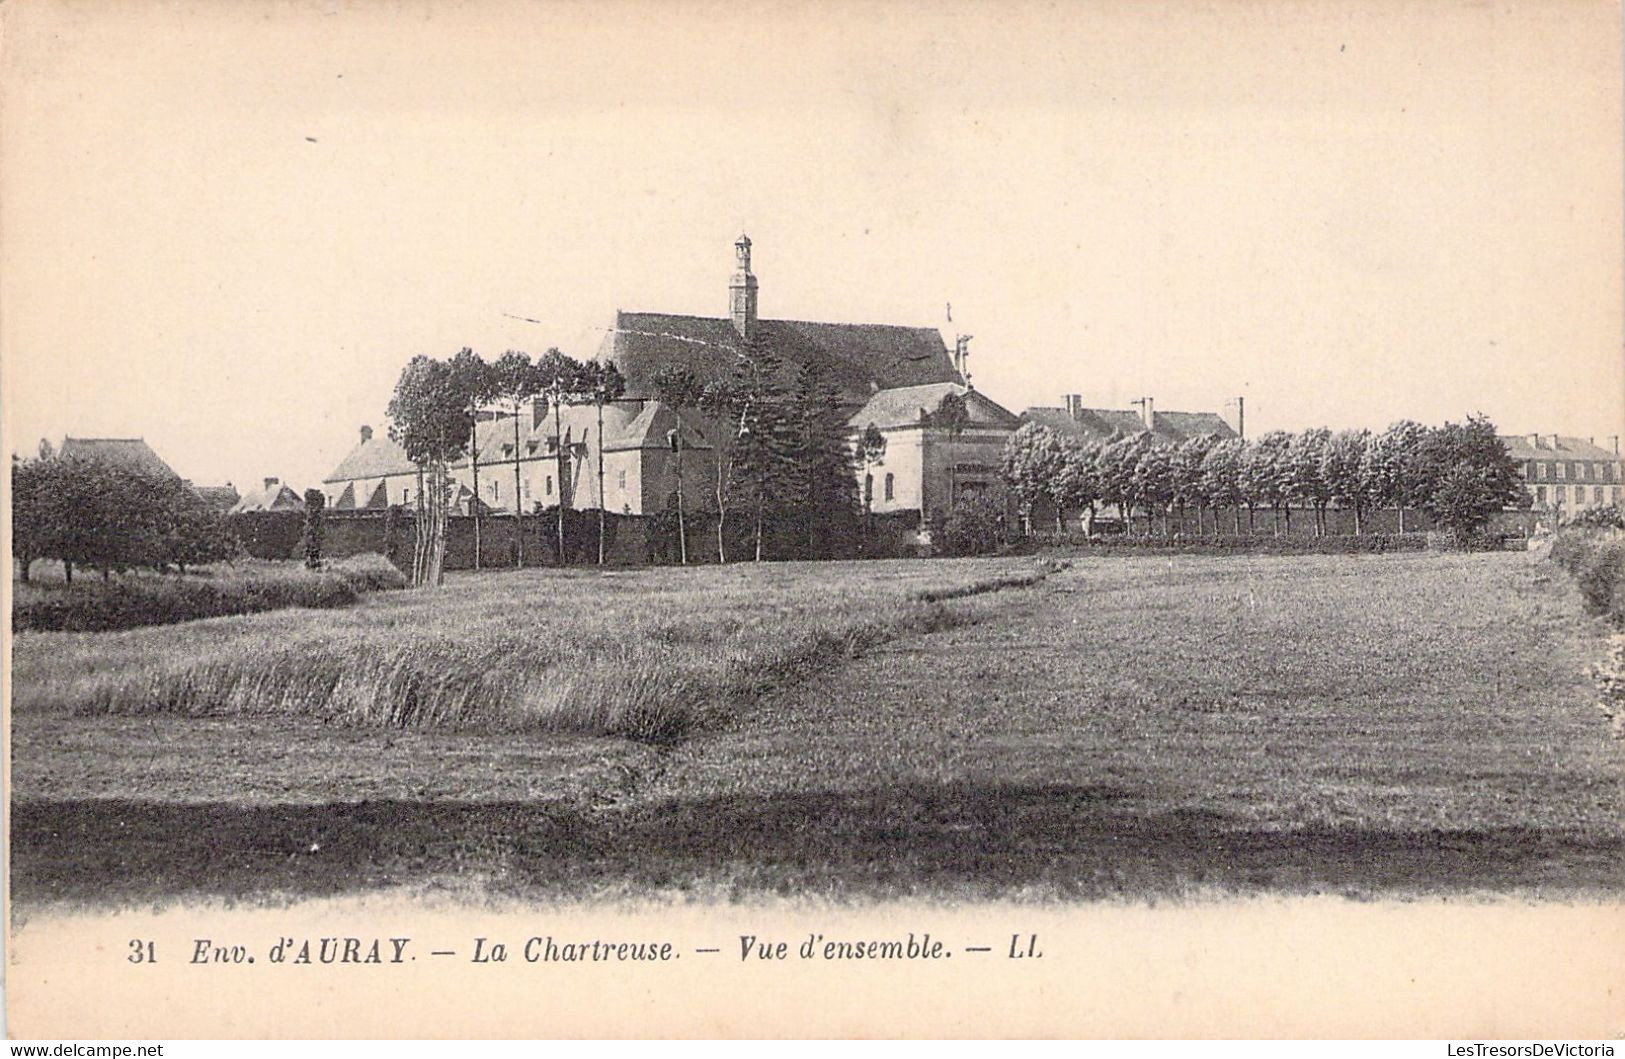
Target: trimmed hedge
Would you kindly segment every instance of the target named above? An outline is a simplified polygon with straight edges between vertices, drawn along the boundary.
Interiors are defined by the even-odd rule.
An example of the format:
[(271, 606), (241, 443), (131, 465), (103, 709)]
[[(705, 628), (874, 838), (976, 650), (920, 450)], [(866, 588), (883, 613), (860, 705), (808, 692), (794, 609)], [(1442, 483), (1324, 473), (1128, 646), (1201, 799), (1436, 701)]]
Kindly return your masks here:
[(1554, 540), (1550, 554), (1550, 559), (1573, 576), (1589, 613), (1607, 617), (1617, 626), (1625, 627), (1625, 537), (1610, 531), (1590, 531), (1570, 528), (1560, 532)]
[(364, 592), (404, 588), (406, 578), (380, 555), (358, 556), (315, 571), (292, 565), (279, 567), (221, 568), (212, 575), (184, 577), (121, 577), (107, 582), (85, 579), (70, 585), (14, 585), (12, 630), (88, 632), (111, 631), (292, 607), (328, 608), (354, 604)]

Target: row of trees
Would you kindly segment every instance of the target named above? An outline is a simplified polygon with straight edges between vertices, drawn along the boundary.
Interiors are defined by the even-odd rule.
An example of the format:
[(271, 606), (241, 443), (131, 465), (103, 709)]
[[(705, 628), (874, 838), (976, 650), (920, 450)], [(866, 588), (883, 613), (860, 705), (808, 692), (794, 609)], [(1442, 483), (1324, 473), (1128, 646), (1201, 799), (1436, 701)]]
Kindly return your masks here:
[(33, 560), (59, 559), (71, 584), (76, 566), (99, 570), (105, 577), (144, 566), (163, 571), (230, 558), (239, 547), (222, 514), (178, 478), (149, 476), (97, 460), (54, 454), (43, 447), (38, 458), (12, 458), (12, 550), (26, 582)]
[(1198, 533), (1220, 531), (1220, 512), (1232, 511), (1234, 533), (1242, 533), (1242, 511), (1246, 512), (1248, 533), (1254, 532), (1258, 510), (1271, 511), (1273, 532), (1290, 532), (1293, 508), (1310, 510), (1316, 536), (1327, 533), (1327, 511), (1334, 507), (1352, 511), (1356, 534), (1363, 532), (1367, 513), (1378, 508), (1398, 509), (1402, 533), (1406, 508), (1423, 510), (1440, 525), (1462, 536), (1482, 528), (1494, 512), (1526, 500), (1517, 467), (1486, 417), (1430, 428), (1405, 419), (1383, 431), (1310, 429), (1297, 433), (1273, 431), (1251, 440), (1203, 435), (1173, 443), (1147, 432), (1090, 442), (1029, 422), (1012, 436), (1003, 455), (1003, 473), (1029, 522), (1036, 508), (1051, 508), (1059, 531), (1068, 512), (1094, 512), (1098, 504), (1114, 506), (1131, 528), (1136, 511), (1145, 518), (1145, 531), (1171, 534), (1175, 518), (1183, 529), (1188, 514), (1195, 513)]
[[(390, 435), (417, 467), (415, 538), (412, 578), (415, 585), (442, 584), (446, 520), (454, 498), (449, 466), (467, 456), (470, 460), (474, 494), (474, 567), (482, 566), (482, 513), (479, 498), (479, 460), (477, 426), (484, 412), (493, 408), (511, 414), (515, 453), (521, 452), (522, 411), (530, 402), (545, 398), (553, 412), (557, 431), (562, 405), (592, 403), (599, 409), (598, 437), (602, 438), (602, 408), (623, 394), (626, 383), (613, 364), (583, 363), (553, 348), (534, 360), (525, 352), (510, 349), (492, 363), (467, 347), (447, 359), (415, 356), (402, 371), (389, 406)], [(514, 460), (514, 518), (520, 522), (518, 563), (524, 564), (520, 463)], [(560, 562), (565, 552), (565, 521), (561, 505), (557, 526)], [(561, 442), (557, 450), (561, 488), (568, 456)], [(602, 458), (601, 445), (597, 471), (602, 496)], [(600, 543), (604, 539), (601, 510)]]
[[(827, 374), (815, 364), (805, 364), (789, 379), (779, 356), (758, 336), (745, 343), (728, 374), (705, 378), (682, 364), (667, 367), (653, 379), (657, 398), (674, 409), (695, 413), (710, 425), (713, 468), (704, 518), (715, 526), (715, 549), (718, 562), (729, 561), (729, 539), (738, 520), (747, 519), (752, 557), (758, 561), (764, 559), (771, 525), (798, 542), (798, 551), (808, 556), (830, 555), (856, 534), (858, 503), (853, 456), (846, 439), (846, 426), (838, 393)], [(688, 558), (686, 516), (680, 487), (674, 497), (684, 563)], [(674, 439), (679, 469), (683, 447), (680, 435)]]

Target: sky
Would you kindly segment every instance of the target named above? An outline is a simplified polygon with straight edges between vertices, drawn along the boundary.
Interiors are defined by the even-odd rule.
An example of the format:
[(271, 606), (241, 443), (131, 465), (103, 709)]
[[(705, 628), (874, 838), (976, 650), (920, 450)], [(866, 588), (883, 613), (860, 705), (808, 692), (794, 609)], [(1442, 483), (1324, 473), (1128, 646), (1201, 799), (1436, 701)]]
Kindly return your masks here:
[(1490, 416), (1506, 433), (1625, 434), (1620, 10), (1612, 3), (1282, 3), (680, 3), (159, 3), (38, 0), (4, 9), (0, 181), (0, 393), (7, 450), (31, 453), (42, 436), (143, 436), (180, 474), (202, 484), (319, 483), (369, 424), (381, 430), (393, 382), (411, 355), (558, 348), (588, 358), (619, 309), (723, 316), (738, 232), (752, 236), (762, 317), (935, 326), (970, 335), (975, 386), (1015, 412), (1074, 393), (1102, 408), (1150, 395), (1161, 410), (1214, 410), (1245, 396), (1248, 432)]

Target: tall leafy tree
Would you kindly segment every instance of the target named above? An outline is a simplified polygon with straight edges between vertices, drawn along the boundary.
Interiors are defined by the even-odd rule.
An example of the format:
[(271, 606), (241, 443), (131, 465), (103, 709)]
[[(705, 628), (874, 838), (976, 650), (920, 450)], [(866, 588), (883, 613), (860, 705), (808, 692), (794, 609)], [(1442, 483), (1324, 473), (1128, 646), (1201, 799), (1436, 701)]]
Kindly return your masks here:
[(27, 580), (33, 559), (60, 559), (70, 583), (75, 566), (98, 569), (106, 579), (113, 573), (144, 566), (163, 571), (226, 558), (235, 553), (236, 543), (220, 514), (179, 479), (156, 477), (94, 459), (53, 455), (44, 458), (13, 461), (13, 554), (22, 562), (22, 577)]
[(1244, 498), (1241, 485), (1242, 462), (1248, 444), (1240, 437), (1220, 439), (1208, 452), (1203, 461), (1202, 470), (1202, 488), (1207, 500), (1215, 508), (1215, 533), (1219, 531), (1219, 512), (1228, 507), (1232, 510), (1234, 532), (1239, 535), (1241, 531), (1240, 514)]
[(764, 527), (767, 514), (774, 508), (786, 483), (786, 453), (794, 449), (794, 425), (788, 415), (782, 361), (760, 333), (753, 336), (741, 351), (725, 393), (731, 400), (738, 424), (733, 459), (735, 479), (752, 513), (754, 560), (760, 562), (764, 557)]
[(13, 456), (11, 467), (12, 552), (20, 567), (21, 581), (29, 583), (31, 566), (35, 560), (48, 557), (53, 549), (53, 533), (58, 521), (52, 489), (54, 482), (49, 457), (43, 455), (47, 442), (42, 442), (42, 458), (25, 460)]
[(1372, 444), (1372, 435), (1368, 429), (1340, 431), (1331, 436), (1323, 454), (1321, 472), (1333, 499), (1337, 504), (1353, 513), (1355, 535), (1363, 533), (1364, 514), (1373, 497), (1372, 486), (1368, 476), (1368, 452)]
[(1285, 530), (1290, 534), (1291, 522), (1288, 461), (1292, 435), (1285, 431), (1275, 430), (1263, 434), (1250, 444), (1243, 458), (1242, 484), (1249, 510), (1249, 529), (1252, 529), (1252, 514), (1255, 506), (1268, 506), (1272, 514), (1272, 529), (1276, 536), (1282, 532), (1281, 516), (1285, 510)]
[(1100, 445), (1074, 437), (1062, 436), (1061, 441), (1061, 461), (1053, 484), (1053, 498), (1056, 510), (1058, 532), (1064, 532), (1064, 516), (1066, 511), (1077, 510), (1083, 513), (1085, 526), (1092, 528), (1095, 505), (1100, 498), (1101, 492), (1097, 461)]
[(161, 525), (159, 538), (161, 550), (157, 557), (158, 566), (173, 565), (184, 575), (188, 565), (200, 565), (230, 558), (239, 552), (240, 544), (221, 512), (205, 501), (184, 482), (168, 479), (155, 482), (153, 495), (160, 500), (159, 514)]
[(1130, 488), (1133, 499), (1146, 512), (1148, 536), (1153, 532), (1153, 519), (1160, 514), (1165, 536), (1170, 535), (1169, 514), (1174, 497), (1173, 451), (1148, 431), (1136, 436), (1136, 457), (1130, 476)]
[(786, 477), (790, 497), (799, 498), (808, 556), (834, 554), (832, 547), (838, 541), (849, 539), (858, 502), (853, 455), (846, 439), (846, 417), (841, 412), (840, 396), (825, 371), (810, 361), (799, 368), (788, 406)]
[(1096, 458), (1096, 466), (1101, 502), (1116, 505), (1123, 524), (1132, 530), (1131, 509), (1134, 502), (1131, 477), (1134, 465), (1138, 458), (1135, 437), (1116, 437), (1101, 446)]
[(422, 588), (442, 585), (446, 521), (452, 498), (449, 465), (465, 453), (473, 428), (473, 417), (464, 387), (448, 362), (420, 355), (408, 362), (397, 382), (389, 408), (390, 436), (418, 469), (416, 535), (413, 564), (413, 584)]
[(714, 466), (713, 500), (716, 518), (716, 550), (719, 564), (728, 562), (727, 544), (731, 501), (736, 491), (733, 473), (733, 464), (746, 423), (748, 408), (738, 384), (740, 368), (728, 377), (703, 378), (684, 365), (670, 365), (656, 374), (652, 382), (658, 399), (672, 408), (697, 412), (705, 423), (713, 446)]
[(479, 454), (478, 424), (482, 409), (498, 396), (498, 379), (491, 365), (469, 347), (463, 347), (451, 360), (449, 365), (454, 383), (467, 405), (470, 423), (467, 450), (471, 467), (473, 498), (471, 509), (474, 531), (474, 564), (476, 571), (482, 567), (482, 513), (483, 501), (479, 486)]
[(529, 354), (521, 351), (509, 349), (492, 364), (495, 396), (503, 402), (513, 421), (514, 487), (513, 496), (517, 545), (516, 562), (521, 569), (524, 565), (524, 515), (522, 497), (522, 462), (525, 455), (522, 448), (522, 429), (523, 411), (542, 391), (542, 382)]
[(1421, 450), (1428, 429), (1412, 420), (1401, 420), (1392, 424), (1381, 434), (1376, 436), (1368, 453), (1366, 472), (1377, 502), (1398, 510), (1399, 532), (1405, 532), (1405, 508), (1416, 506), (1421, 496), (1424, 464)]
[(1049, 502), (1055, 506), (1057, 531), (1061, 530), (1063, 516), (1057, 496), (1066, 456), (1060, 437), (1054, 430), (1040, 423), (1028, 421), (1007, 438), (1001, 457), (1001, 475), (1015, 497), (1024, 522), (1030, 531), (1033, 512), (1040, 503)]
[(1173, 499), (1180, 516), (1181, 529), (1183, 533), (1185, 509), (1193, 507), (1196, 511), (1199, 535), (1204, 532), (1203, 514), (1208, 502), (1203, 477), (1204, 462), (1208, 453), (1219, 440), (1214, 434), (1202, 434), (1187, 438), (1179, 443), (1172, 455)]
[[(677, 415), (680, 431), (683, 410), (698, 411), (706, 406), (706, 388), (695, 372), (685, 365), (673, 364), (662, 369), (655, 375), (653, 383), (657, 398)], [(721, 461), (719, 452), (717, 497), (718, 507), (718, 560), (721, 564), (727, 560), (722, 524), (726, 507), (722, 496)], [(687, 538), (686, 515), (679, 481), (675, 507), (678, 535), (682, 545), (683, 562), (687, 562)], [(673, 446), (682, 444), (680, 434), (673, 433)]]
[(554, 420), (556, 476), (558, 485), (556, 530), (558, 563), (563, 566), (567, 562), (566, 512), (573, 502), (573, 468), (570, 462), (570, 454), (562, 426), (562, 406), (588, 398), (595, 384), (585, 365), (555, 348), (549, 348), (536, 362), (536, 370), (540, 391), (547, 394)]
[(1475, 414), (1462, 423), (1448, 422), (1426, 433), (1415, 449), (1413, 469), (1418, 506), (1460, 538), (1481, 529), (1495, 512), (1527, 500), (1518, 469), (1489, 419)]
[(582, 390), (593, 403), (596, 410), (596, 487), (598, 515), (598, 565), (604, 565), (606, 557), (606, 508), (604, 484), (604, 409), (606, 405), (620, 399), (625, 393), (626, 379), (612, 362), (589, 361), (583, 365), (581, 381)]
[(1314, 520), (1313, 535), (1322, 536), (1326, 531), (1326, 512), (1333, 494), (1324, 474), (1324, 465), (1332, 434), (1327, 428), (1313, 428), (1298, 433), (1292, 436), (1284, 456), (1285, 489), (1289, 503), (1295, 500), (1312, 509)]

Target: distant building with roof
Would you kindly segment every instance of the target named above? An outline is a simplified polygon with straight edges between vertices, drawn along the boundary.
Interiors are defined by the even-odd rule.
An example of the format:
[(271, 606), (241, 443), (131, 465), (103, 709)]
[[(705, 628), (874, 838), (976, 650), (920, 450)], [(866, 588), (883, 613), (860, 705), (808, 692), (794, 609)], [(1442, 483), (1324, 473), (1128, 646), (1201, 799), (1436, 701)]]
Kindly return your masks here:
[(69, 436), (64, 438), (57, 452), (62, 457), (89, 460), (152, 478), (165, 479), (181, 479), (179, 475), (141, 438), (77, 438)]
[[(596, 405), (562, 405), (555, 416), (545, 399), (534, 400), (517, 418), (510, 414), (479, 420), (475, 430), (479, 468), (479, 497), (474, 496), (473, 462), (465, 456), (449, 468), (457, 489), (452, 509), (468, 515), (476, 502), (484, 512), (530, 512), (560, 505), (633, 514), (648, 514), (662, 510), (675, 487), (677, 454), (672, 449), (672, 433), (679, 430), (683, 449), (685, 503), (698, 503), (708, 493), (712, 447), (696, 418), (649, 399), (635, 398), (606, 402), (601, 411)], [(363, 426), (358, 443), (322, 484), (330, 506), (337, 511), (415, 504), (419, 487), (418, 470), (396, 442)], [(603, 481), (598, 483), (601, 456)]]
[(193, 490), (202, 499), (213, 508), (223, 513), (231, 511), (242, 498), (231, 481), (222, 486), (192, 486)]
[(855, 409), (878, 390), (938, 383), (965, 382), (935, 327), (761, 319), (758, 310), (758, 282), (751, 270), (751, 241), (744, 234), (735, 242), (736, 270), (730, 284), (730, 316), (716, 317), (618, 311), (598, 351), (597, 360), (614, 363), (627, 381), (627, 396), (655, 398), (653, 378), (670, 365), (686, 367), (702, 378), (727, 377), (747, 342), (760, 341), (769, 346), (791, 371), (808, 364), (819, 366), (846, 404)]
[[(861, 495), (873, 512), (920, 511), (923, 517), (934, 511), (948, 511), (960, 497), (981, 492), (1003, 498), (1007, 492), (1000, 470), (1004, 445), (1021, 423), (1016, 415), (969, 386), (958, 382), (939, 382), (878, 391), (848, 419), (849, 435), (856, 451), (869, 425), (874, 425), (885, 439), (884, 456), (872, 465), (859, 464)], [(952, 395), (963, 401), (966, 414), (961, 429), (950, 430), (942, 413), (943, 400)]]
[(1625, 463), (1621, 459), (1618, 436), (1611, 437), (1607, 448), (1597, 445), (1595, 439), (1548, 434), (1502, 435), (1501, 440), (1521, 472), (1532, 505), (1536, 510), (1550, 512), (1562, 518), (1592, 507), (1622, 505), (1622, 478), (1625, 474)]
[(262, 489), (243, 495), (230, 510), (229, 514), (239, 514), (261, 512), (304, 511), (305, 504), (298, 493), (275, 477), (266, 477)]
[(55, 451), (57, 455), (68, 458), (90, 460), (156, 480), (179, 480), (211, 506), (222, 512), (231, 510), (240, 498), (234, 486), (229, 482), (222, 486), (199, 486), (179, 475), (141, 438), (77, 438), (67, 435)]
[(1033, 406), (1021, 414), (1021, 422), (1037, 422), (1061, 433), (1090, 441), (1102, 442), (1150, 431), (1157, 438), (1174, 443), (1202, 435), (1230, 438), (1241, 436), (1241, 422), (1233, 422), (1214, 412), (1156, 411), (1152, 397), (1140, 398), (1137, 410), (1085, 408), (1081, 395), (1067, 394), (1064, 407)]

